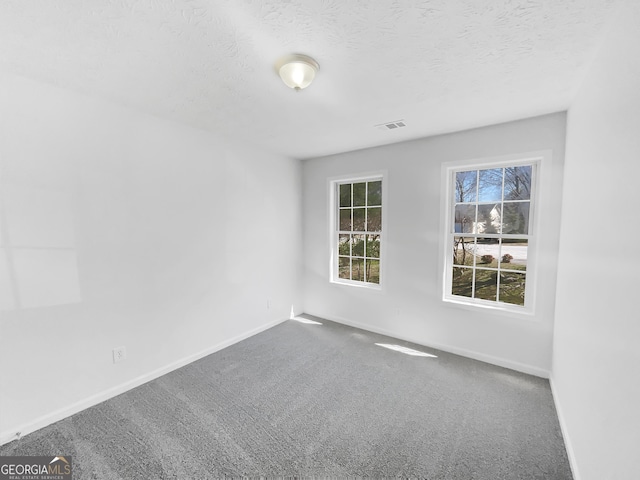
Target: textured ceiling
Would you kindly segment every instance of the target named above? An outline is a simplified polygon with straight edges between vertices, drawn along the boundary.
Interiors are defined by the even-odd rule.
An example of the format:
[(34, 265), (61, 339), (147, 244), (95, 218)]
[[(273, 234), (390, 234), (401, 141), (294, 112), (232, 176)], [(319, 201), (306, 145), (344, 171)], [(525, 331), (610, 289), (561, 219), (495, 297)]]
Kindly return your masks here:
[[(111, 100), (148, 113), (182, 122), (292, 157), (307, 158), (527, 117), (566, 109), (599, 42), (605, 26), (619, 0), (306, 0), (302, 1), (202, 0), (1, 0), (0, 5), (0, 69)], [(285, 87), (274, 72), (274, 64), (281, 55), (296, 52), (312, 55), (322, 66), (314, 84), (299, 94)], [(407, 127), (384, 131), (374, 125), (404, 119)]]

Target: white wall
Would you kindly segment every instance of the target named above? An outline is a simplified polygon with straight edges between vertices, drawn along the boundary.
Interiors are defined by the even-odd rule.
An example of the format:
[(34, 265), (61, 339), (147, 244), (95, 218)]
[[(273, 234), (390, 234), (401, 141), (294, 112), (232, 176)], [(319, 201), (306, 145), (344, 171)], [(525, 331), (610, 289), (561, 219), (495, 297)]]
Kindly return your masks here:
[[(2, 240), (0, 255), (0, 314), (0, 441), (5, 442), (20, 430), (23, 434), (212, 350), (288, 318), (292, 304), (300, 311), (299, 278), (301, 256), (299, 162), (231, 144), (204, 132), (25, 79), (5, 76), (0, 78), (0, 204)], [(112, 347), (126, 346), (128, 358), (119, 364), (112, 364)]]
[(634, 0), (626, 3), (613, 23), (576, 98), (569, 111), (556, 318), (553, 355), (552, 384), (576, 480), (640, 479), (640, 348), (640, 307), (638, 301), (640, 285), (638, 242), (640, 238), (640, 215), (638, 211), (638, 180), (640, 175), (640, 4)]
[[(550, 369), (555, 293), (556, 266), (565, 135), (565, 113), (559, 113), (510, 123), (310, 160), (303, 162), (304, 306), (306, 312), (423, 344), (438, 347), (545, 377)], [(525, 153), (551, 149), (552, 165), (545, 168), (546, 181), (542, 188), (537, 303), (534, 316), (497, 314), (483, 310), (471, 310), (443, 303), (438, 281), (442, 274), (439, 263), (441, 232), (439, 228), (441, 211), (441, 166), (443, 162)], [(328, 178), (346, 174), (357, 174), (383, 169), (388, 172), (386, 216), (387, 249), (385, 286), (383, 292), (329, 283)]]

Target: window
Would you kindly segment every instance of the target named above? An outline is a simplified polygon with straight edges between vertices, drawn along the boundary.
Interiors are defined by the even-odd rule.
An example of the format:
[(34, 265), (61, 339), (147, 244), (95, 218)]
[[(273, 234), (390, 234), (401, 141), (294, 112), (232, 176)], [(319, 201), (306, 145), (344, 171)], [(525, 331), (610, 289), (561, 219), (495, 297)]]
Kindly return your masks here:
[(381, 176), (376, 177), (353, 179), (332, 182), (333, 207), (332, 230), (332, 282), (376, 287), (381, 284), (381, 264), (383, 180)]
[(538, 160), (515, 162), (448, 169), (448, 211), (446, 240), (444, 298), (451, 301), (495, 307), (518, 311), (531, 310), (528, 291), (531, 267), (530, 261), (533, 235), (534, 184)]

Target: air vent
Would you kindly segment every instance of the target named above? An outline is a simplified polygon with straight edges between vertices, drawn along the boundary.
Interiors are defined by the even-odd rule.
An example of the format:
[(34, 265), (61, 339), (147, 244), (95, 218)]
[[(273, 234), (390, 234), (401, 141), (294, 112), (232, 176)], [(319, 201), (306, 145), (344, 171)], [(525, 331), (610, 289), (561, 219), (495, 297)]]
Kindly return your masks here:
[(403, 120), (396, 120), (396, 121), (380, 124), (374, 126), (377, 128), (383, 130), (392, 130), (400, 128), (407, 126), (406, 125)]

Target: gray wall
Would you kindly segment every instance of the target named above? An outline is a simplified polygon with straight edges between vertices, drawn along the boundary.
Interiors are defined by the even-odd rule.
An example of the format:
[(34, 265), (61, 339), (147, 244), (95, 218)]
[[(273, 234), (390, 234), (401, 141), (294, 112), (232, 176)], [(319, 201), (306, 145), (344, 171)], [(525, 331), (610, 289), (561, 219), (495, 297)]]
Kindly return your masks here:
[(640, 478), (640, 354), (639, 261), (640, 217), (638, 210), (638, 182), (640, 171), (640, 2), (630, 1), (625, 3), (612, 25), (568, 114), (567, 154), (565, 176), (554, 347), (552, 384), (576, 480), (629, 479)]
[[(229, 143), (210, 134), (42, 84), (13, 77), (1, 77), (0, 82), (0, 125), (2, 241), (0, 256), (0, 377), (0, 441), (7, 441), (18, 431), (25, 433), (140, 383), (213, 350), (289, 317), (291, 308), (300, 309), (299, 280), (301, 250), (300, 217), (300, 162)], [(112, 363), (112, 348), (125, 345), (129, 357), (121, 363)]]
[[(546, 377), (550, 369), (562, 176), (565, 144), (565, 113), (558, 113), (499, 125), (305, 161), (303, 166), (304, 284), (304, 309), (309, 313), (469, 356)], [(442, 277), (441, 184), (441, 169), (444, 162), (527, 153), (542, 150), (551, 150), (552, 164), (545, 166), (540, 197), (540, 219), (538, 244), (537, 295), (534, 315), (498, 314), (491, 311), (443, 303), (440, 282)], [(349, 174), (356, 175), (376, 170), (387, 170), (386, 235), (385, 284), (381, 291), (329, 283), (329, 178)]]

